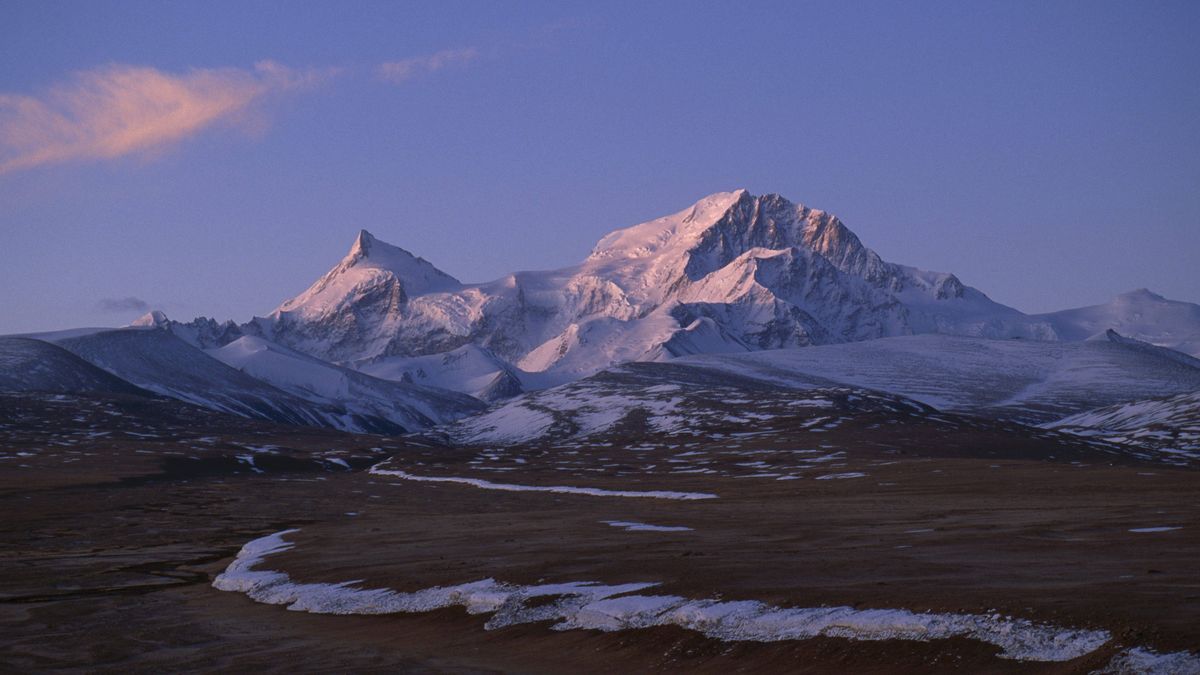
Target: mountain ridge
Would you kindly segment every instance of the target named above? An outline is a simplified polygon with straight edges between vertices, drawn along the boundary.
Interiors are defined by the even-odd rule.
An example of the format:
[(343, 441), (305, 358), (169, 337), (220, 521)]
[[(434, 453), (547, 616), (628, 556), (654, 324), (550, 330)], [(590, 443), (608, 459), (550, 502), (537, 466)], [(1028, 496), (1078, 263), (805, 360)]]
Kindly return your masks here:
[[(473, 345), (497, 360), (492, 372), (502, 394), (568, 382), (622, 362), (670, 359), (685, 354), (747, 351), (860, 341), (884, 337), (931, 333), (996, 338), (1078, 341), (1130, 323), (1143, 304), (1169, 301), (1148, 292), (1134, 292), (1122, 308), (1099, 306), (1033, 316), (996, 302), (951, 273), (933, 272), (883, 260), (834, 215), (772, 194), (757, 196), (743, 189), (709, 195), (673, 214), (614, 231), (601, 238), (581, 263), (555, 270), (516, 272), (486, 283), (464, 283), (409, 252), (360, 230), (348, 254), (304, 292), (280, 304), (274, 312), (241, 325), (201, 318), (171, 329), (201, 348), (219, 347), (245, 335), (260, 337), (317, 358), (352, 367), (444, 355)], [(1200, 305), (1176, 302), (1183, 327), (1166, 333), (1188, 333), (1171, 344), (1200, 354)], [(1131, 337), (1160, 344), (1151, 330), (1138, 330)], [(478, 378), (458, 378), (454, 387), (472, 381), (471, 395), (480, 395)], [(420, 370), (377, 366), (380, 371), (413, 374)]]
[[(285, 302), (262, 323), (264, 336), (303, 352), (336, 361), (356, 361), (396, 355), (411, 357), (450, 351), (471, 342), (492, 351), (519, 368), (565, 380), (585, 376), (618, 362), (660, 357), (700, 319), (708, 319), (715, 347), (736, 350), (802, 346), (923, 332), (955, 332), (996, 337), (1045, 337), (1051, 328), (1028, 323), (1018, 311), (995, 303), (951, 274), (931, 273), (883, 261), (835, 216), (771, 194), (755, 196), (745, 189), (711, 195), (672, 215), (616, 231), (601, 239), (587, 259), (575, 266), (543, 272), (523, 272), (481, 284), (461, 284), (430, 265), (417, 276), (389, 273), (378, 276), (350, 275), (380, 242), (361, 232), (350, 255), (303, 294)], [(332, 301), (324, 296), (332, 287), (339, 293)]]

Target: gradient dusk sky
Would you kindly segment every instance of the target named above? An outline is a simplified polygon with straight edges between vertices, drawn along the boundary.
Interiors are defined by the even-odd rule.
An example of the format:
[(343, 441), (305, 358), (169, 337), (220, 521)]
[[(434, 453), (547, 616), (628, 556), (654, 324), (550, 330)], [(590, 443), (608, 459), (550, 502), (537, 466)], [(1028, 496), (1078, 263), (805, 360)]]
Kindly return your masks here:
[(243, 321), (300, 292), (345, 254), (360, 227), (424, 257), (464, 281), (485, 281), (515, 270), (556, 268), (576, 263), (609, 231), (679, 210), (708, 193), (744, 187), (832, 211), (887, 260), (956, 274), (997, 300), (1031, 313), (1096, 303), (1141, 286), (1177, 300), (1200, 300), (1200, 2), (566, 2), (72, 2), (0, 0), (0, 333), (127, 323), (151, 306), (183, 321), (199, 315)]

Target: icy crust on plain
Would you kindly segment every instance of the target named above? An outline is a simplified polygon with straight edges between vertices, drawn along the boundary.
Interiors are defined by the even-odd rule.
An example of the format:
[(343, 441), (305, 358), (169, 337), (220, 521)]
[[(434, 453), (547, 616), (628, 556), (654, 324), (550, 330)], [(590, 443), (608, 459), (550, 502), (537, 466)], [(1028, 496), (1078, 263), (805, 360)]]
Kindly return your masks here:
[[(1106, 644), (1112, 638), (1107, 631), (1063, 628), (997, 615), (919, 613), (900, 609), (855, 609), (847, 607), (781, 608), (754, 601), (693, 599), (672, 595), (645, 595), (637, 593), (658, 584), (651, 582), (610, 585), (594, 582), (523, 585), (500, 582), (490, 578), (454, 586), (434, 587), (409, 593), (357, 587), (357, 582), (331, 583), (294, 583), (285, 572), (256, 569), (267, 556), (294, 548), (283, 537), (298, 530), (292, 528), (248, 542), (227, 569), (212, 582), (218, 590), (242, 592), (259, 602), (286, 606), (289, 610), (325, 614), (371, 614), (412, 613), (461, 606), (470, 614), (493, 614), (484, 627), (492, 629), (523, 623), (551, 621), (553, 630), (585, 629), (607, 631), (674, 625), (720, 640), (772, 642), (825, 636), (862, 640), (926, 640), (966, 637), (998, 646), (1002, 658), (1029, 661), (1066, 661), (1086, 655)], [(554, 597), (554, 602), (526, 606), (528, 599)], [(1145, 659), (1141, 654), (1121, 653), (1130, 659)], [(1111, 672), (1138, 672), (1126, 669)]]
[(680, 500), (696, 500), (717, 498), (717, 494), (694, 492), (664, 491), (644, 491), (610, 490), (598, 488), (565, 486), (540, 486), (500, 483), (475, 478), (448, 476), (439, 477), (417, 476), (403, 471), (385, 469), (375, 466), (368, 471), (373, 474), (391, 476), (405, 480), (421, 482), (444, 482), (464, 484), (483, 489), (519, 492), (546, 492), (604, 497), (649, 498)]

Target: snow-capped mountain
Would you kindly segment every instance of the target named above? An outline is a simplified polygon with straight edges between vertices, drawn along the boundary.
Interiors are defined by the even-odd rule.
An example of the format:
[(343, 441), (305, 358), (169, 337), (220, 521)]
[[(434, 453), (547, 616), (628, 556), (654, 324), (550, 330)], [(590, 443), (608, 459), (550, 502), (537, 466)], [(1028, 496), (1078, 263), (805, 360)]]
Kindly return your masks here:
[[(1053, 326), (995, 302), (950, 274), (928, 272), (883, 261), (834, 216), (773, 195), (755, 196), (742, 190), (712, 195), (675, 214), (614, 232), (603, 238), (582, 264), (554, 271), (518, 273), (484, 284), (463, 284), (421, 259), (361, 231), (347, 256), (303, 294), (283, 303), (274, 313), (240, 327), (201, 321), (178, 327), (208, 347), (242, 334), (258, 335), (319, 358), (356, 366), (441, 354), (473, 344), (504, 361), (494, 369), (544, 386), (577, 379), (619, 362), (663, 359), (691, 353), (732, 352), (855, 341), (904, 334), (938, 332), (980, 336), (1055, 339)], [(411, 377), (415, 370), (398, 368)]]
[(1034, 316), (1034, 320), (1043, 321), (1052, 326), (1056, 334), (1063, 340), (1083, 340), (1112, 329), (1121, 335), (1200, 357), (1200, 304), (1169, 300), (1146, 289), (1139, 289), (1117, 296), (1107, 303)]
[[(281, 304), (273, 313), (240, 325), (201, 317), (189, 323), (166, 322), (175, 335), (201, 349), (219, 348), (245, 336), (261, 338), (301, 353), (385, 379), (446, 388), (490, 401), (579, 379), (621, 362), (666, 360), (691, 354), (734, 353), (861, 341), (884, 337), (931, 333), (993, 338), (1075, 341), (1103, 335), (1109, 327), (1151, 343), (1200, 354), (1200, 306), (1164, 300), (1144, 290), (1124, 295), (1106, 305), (1031, 316), (995, 302), (954, 276), (886, 262), (866, 246), (835, 216), (770, 194), (758, 196), (739, 190), (711, 195), (676, 213), (603, 236), (583, 263), (558, 270), (516, 273), (488, 283), (464, 284), (423, 259), (361, 231), (345, 257), (303, 293)], [(159, 326), (166, 317), (147, 316), (146, 326)]]
[[(123, 330), (87, 329), (28, 336), (54, 343), (136, 387), (236, 414), (362, 431), (416, 430), (459, 420), (494, 402), (580, 380), (627, 362), (668, 362), (726, 377), (738, 375), (781, 389), (870, 388), (937, 407), (1042, 422), (1088, 408), (1200, 389), (1200, 363), (1180, 351), (1200, 351), (1200, 305), (1170, 301), (1141, 289), (1104, 305), (1031, 316), (993, 301), (951, 274), (931, 272), (884, 261), (833, 215), (772, 195), (756, 196), (740, 190), (711, 195), (676, 213), (603, 236), (583, 263), (558, 270), (516, 273), (488, 283), (465, 284), (415, 255), (360, 231), (347, 255), (309, 288), (268, 315), (240, 325), (201, 317), (182, 324), (153, 311)], [(63, 382), (99, 377), (62, 354), (51, 354)], [(12, 358), (31, 365), (30, 344), (12, 344)]]
[[(393, 352), (395, 344), (403, 344), (402, 333), (419, 331), (429, 346), (421, 352), (442, 351), (464, 344), (448, 334), (448, 343), (436, 336), (438, 327), (447, 323), (452, 317), (435, 315), (424, 319), (416, 310), (424, 297), (452, 297), (463, 288), (457, 280), (404, 250), (379, 241), (363, 229), (346, 257), (302, 294), (283, 303), (271, 316), (270, 334), (280, 343), (331, 361), (350, 361)], [(454, 307), (447, 305), (438, 309), (452, 311)]]

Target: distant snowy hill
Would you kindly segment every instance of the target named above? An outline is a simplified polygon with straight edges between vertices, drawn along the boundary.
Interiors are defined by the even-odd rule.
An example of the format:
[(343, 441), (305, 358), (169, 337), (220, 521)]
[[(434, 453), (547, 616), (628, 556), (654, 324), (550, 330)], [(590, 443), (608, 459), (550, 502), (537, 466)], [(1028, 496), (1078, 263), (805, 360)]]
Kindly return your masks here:
[(1026, 424), (1059, 419), (1069, 414), (1164, 393), (1185, 392), (1169, 404), (1178, 418), (1200, 388), (1200, 360), (1116, 336), (1072, 344), (925, 334), (798, 349), (765, 350), (752, 353), (689, 356), (664, 363), (633, 363), (616, 366), (574, 382), (526, 394), (438, 429), (457, 443), (507, 444), (654, 435), (681, 435), (756, 430), (823, 409), (827, 423), (837, 416), (881, 409), (900, 416), (927, 416), (937, 410)]
[(170, 322), (160, 313), (150, 313), (128, 328), (90, 331), (68, 331), (39, 335), (38, 339), (0, 338), (0, 354), (19, 367), (21, 383), (1, 384), (15, 390), (58, 390), (70, 386), (72, 392), (129, 390), (159, 394), (221, 412), (285, 423), (371, 433), (400, 433), (419, 430), (477, 412), (484, 405), (473, 398), (454, 392), (382, 380), (279, 347), (257, 338), (244, 337), (208, 354), (175, 335)]
[(813, 387), (801, 393), (758, 380), (670, 363), (626, 363), (577, 381), (526, 394), (436, 430), (458, 444), (507, 445), (572, 441), (629, 443), (636, 440), (691, 437), (719, 438), (727, 434), (749, 437), (780, 425), (795, 425), (797, 418), (805, 418), (800, 428), (826, 431), (836, 426), (842, 417), (876, 411), (898, 416), (925, 416), (937, 411), (905, 398), (839, 386)]
[(334, 365), (256, 337), (245, 336), (223, 347), (211, 350), (207, 353), (227, 365), (302, 398), (318, 397), (339, 406), (364, 419), (384, 418), (404, 429), (415, 430), (454, 420), (482, 409), (484, 404), (472, 397), (452, 391), (380, 379), (358, 371)]
[(0, 337), (0, 392), (94, 393), (143, 395), (147, 392), (99, 368), (58, 346), (35, 339), (16, 337)]
[(1022, 340), (997, 340), (929, 334), (823, 346), (799, 350), (775, 350), (736, 355), (700, 355), (676, 360), (676, 364), (713, 370), (797, 389), (836, 385), (868, 388), (910, 398), (943, 410), (962, 411), (1028, 422), (1044, 422), (1087, 409), (1152, 397), (1200, 390), (1200, 360), (1176, 352), (1122, 337), (1110, 332), (1096, 339), (1071, 343)]
[(1200, 357), (1200, 305), (1166, 299), (1144, 288), (1120, 295), (1104, 304), (1033, 316), (1033, 319), (1050, 324), (1061, 340), (1081, 340), (1101, 334), (1110, 329), (1124, 336)]
[(295, 397), (220, 363), (165, 330), (141, 329), (117, 329), (57, 340), (56, 344), (93, 365), (151, 392), (215, 410), (242, 416), (294, 424), (323, 426), (336, 412)]

